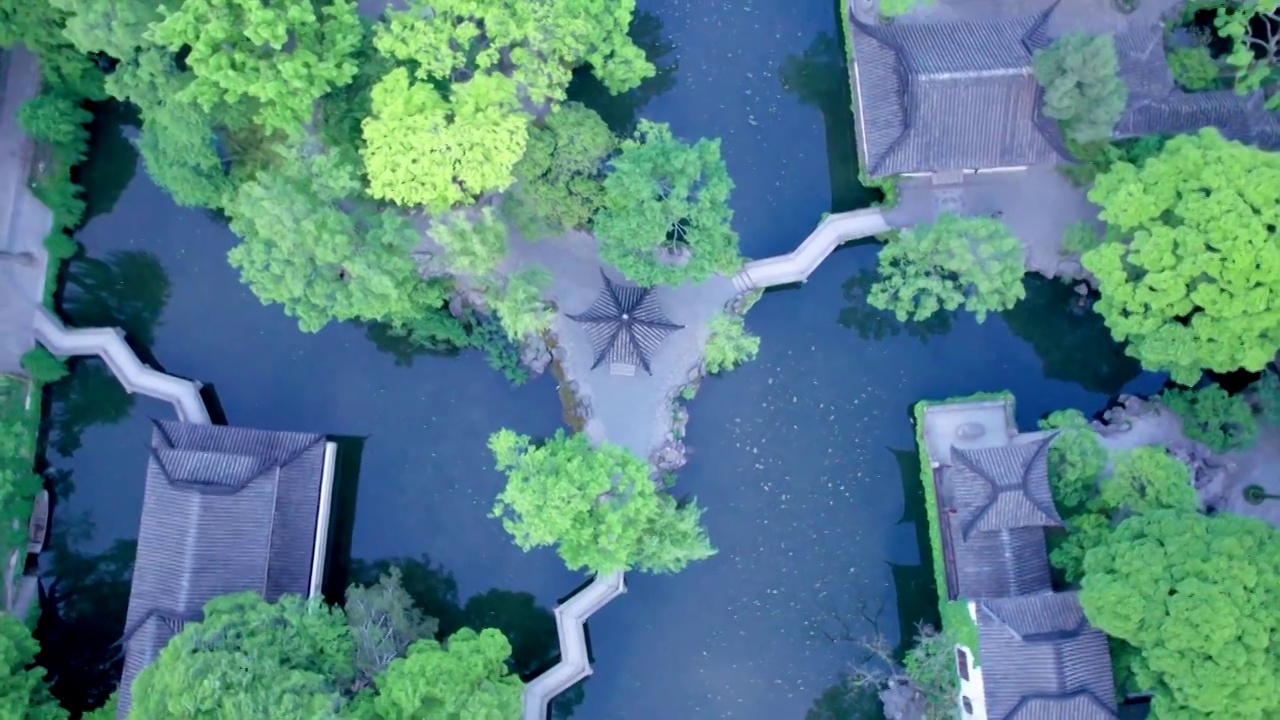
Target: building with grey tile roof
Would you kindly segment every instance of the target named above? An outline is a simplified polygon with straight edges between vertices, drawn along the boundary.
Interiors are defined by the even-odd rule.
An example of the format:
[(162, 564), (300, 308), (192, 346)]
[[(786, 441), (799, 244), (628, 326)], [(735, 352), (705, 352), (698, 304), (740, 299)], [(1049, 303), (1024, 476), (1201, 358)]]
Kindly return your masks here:
[(308, 596), (317, 594), (322, 577), (336, 446), (321, 435), (159, 421), (154, 426), (123, 646), (125, 661), (120, 687), (118, 718), (126, 719), (131, 705), (131, 686), (136, 676), (187, 623), (200, 620), (204, 604), (217, 596), (244, 591), (258, 592), (270, 602), (287, 593)]
[(942, 23), (871, 25), (850, 14), (860, 159), (868, 177), (1022, 166), (1059, 162), (1066, 153), (1054, 135), (1043, 132), (1044, 119), (1039, 116), (1040, 90), (1032, 71), (1029, 39), (1045, 21), (1047, 14)]
[(1045, 591), (1051, 587), (1044, 528), (1062, 526), (1062, 521), (1054, 505), (1048, 483), (1047, 452), (1053, 436), (1047, 435), (1037, 440), (979, 449), (951, 448), (951, 463), (941, 469), (940, 497), (943, 505), (940, 514), (947, 571), (949, 597), (971, 599), (1017, 595)]
[(1116, 692), (1106, 636), (1087, 622), (1075, 591), (983, 600), (977, 603), (977, 623), (982, 662), (986, 715), (989, 720), (1111, 720), (1117, 716)]
[(652, 357), (666, 337), (684, 327), (669, 321), (661, 307), (654, 289), (625, 285), (614, 281), (601, 269), (603, 286), (596, 300), (584, 313), (567, 315), (585, 328), (593, 349), (593, 370), (605, 362), (633, 367), (641, 367), (650, 375)]

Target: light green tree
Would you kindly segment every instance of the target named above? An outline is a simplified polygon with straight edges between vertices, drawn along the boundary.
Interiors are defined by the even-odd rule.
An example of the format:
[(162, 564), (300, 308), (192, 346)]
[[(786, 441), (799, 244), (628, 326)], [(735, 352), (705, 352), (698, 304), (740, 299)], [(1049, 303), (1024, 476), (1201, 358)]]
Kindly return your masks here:
[(523, 550), (554, 545), (569, 569), (601, 573), (632, 569), (659, 572), (677, 572), (692, 561), (708, 557), (715, 552), (698, 521), (701, 512), (694, 504), (682, 505), (658, 493), (646, 463), (623, 448), (606, 443), (593, 447), (584, 434), (566, 435), (562, 430), (537, 447), (529, 437), (502, 429), (488, 440), (499, 470), (507, 474), (508, 484), (498, 497), (492, 512)]
[[(196, 102), (207, 112), (220, 107), (218, 115), (234, 126), (232, 119), (245, 116), (268, 131), (299, 134), (312, 118), (316, 99), (350, 82), (358, 71), (353, 57), (363, 35), (354, 0), (327, 0), (323, 3), (293, 2), (264, 3), (257, 0), (184, 0), (176, 8), (161, 7), (162, 20), (152, 26), (149, 39), (175, 52), (186, 49), (185, 62), (195, 76), (178, 97)], [(246, 112), (230, 112), (226, 108), (246, 106)]]
[(1220, 37), (1232, 42), (1232, 50), (1225, 58), (1228, 65), (1236, 69), (1236, 92), (1245, 93), (1261, 89), (1268, 91), (1266, 106), (1270, 110), (1280, 109), (1280, 93), (1275, 93), (1275, 84), (1280, 75), (1280, 18), (1280, 7), (1268, 0), (1231, 0), (1214, 3), (1217, 13), (1214, 23)]
[(1009, 309), (1026, 295), (1022, 280), (1025, 270), (1024, 252), (1020, 242), (1001, 221), (987, 217), (963, 217), (946, 212), (931, 224), (920, 224), (903, 231), (887, 243), (878, 256), (879, 279), (869, 292), (867, 302), (874, 307), (893, 311), (899, 321), (924, 320), (941, 311), (950, 312), (962, 307), (976, 315), (979, 322), (984, 321), (987, 313)]
[(1200, 506), (1187, 465), (1157, 446), (1144, 446), (1120, 453), (1115, 457), (1113, 471), (1101, 485), (1101, 504), (1114, 513), (1113, 517), (1153, 512), (1162, 508), (1190, 512), (1199, 510)]
[(357, 207), (345, 209), (339, 203), (359, 191), (359, 179), (354, 163), (335, 152), (317, 154), (305, 148), (283, 148), (279, 163), (239, 187), (227, 206), (232, 228), (244, 241), (229, 252), (228, 259), (263, 303), (281, 303), (304, 331), (315, 332), (332, 320), (362, 320), (384, 322), (394, 326), (412, 326), (424, 312), (437, 311), (446, 298), (442, 287), (424, 282), (409, 252), (418, 244), (418, 234), (407, 220), (392, 211), (375, 212)]
[(407, 70), (402, 67), (390, 71), (372, 90), (372, 114), (363, 121), (364, 155), (370, 195), (406, 206), (424, 206), (434, 214), (474, 200), (484, 193), (506, 189), (514, 180), (513, 169), (524, 151), (528, 136), (529, 117), (520, 111), (516, 84), (501, 75), (484, 75), (450, 86), (447, 97), (432, 83), (411, 80)]
[(1091, 429), (1088, 421), (1079, 410), (1055, 411), (1039, 423), (1041, 429), (1058, 431), (1051, 444), (1047, 458), (1050, 484), (1055, 505), (1065, 518), (1084, 510), (1087, 503), (1097, 495), (1099, 477), (1107, 465), (1108, 455)]
[(61, 359), (55, 356), (42, 346), (37, 345), (21, 357), (21, 366), (31, 379), (43, 383), (53, 383), (65, 378), (69, 372), (66, 363)]
[(703, 353), (703, 365), (706, 372), (712, 374), (729, 371), (742, 364), (755, 358), (759, 350), (760, 338), (750, 333), (745, 329), (744, 318), (738, 315), (731, 315), (720, 313), (712, 318), (708, 326), (708, 338)]
[(1207, 128), (1194, 135), (1175, 137), (1139, 168), (1121, 161), (1099, 177), (1087, 196), (1102, 208), (1100, 217), (1123, 236), (1122, 242), (1109, 242), (1084, 254), (1082, 264), (1097, 277), (1102, 297), (1095, 306), (1116, 339), (1129, 341), (1128, 352), (1150, 370), (1168, 370), (1178, 384), (1194, 385), (1203, 371), (1261, 370), (1280, 350), (1280, 315), (1268, 298), (1280, 293), (1280, 155), (1226, 140), (1215, 129)]
[(1156, 718), (1222, 717), (1258, 720), (1280, 716), (1280, 651), (1273, 640), (1280, 631), (1280, 544), (1276, 530), (1258, 520), (1227, 514), (1212, 517), (1173, 510), (1162, 510), (1125, 519), (1102, 545), (1087, 551), (1080, 600), (1089, 621), (1107, 634), (1131, 644), (1140, 652), (1132, 667), (1137, 686), (1155, 692), (1151, 714)]
[(430, 229), (430, 236), (445, 249), (444, 260), (451, 272), (477, 278), (484, 278), (494, 271), (508, 251), (508, 232), (506, 226), (492, 208), (486, 207), (469, 217), (468, 211), (459, 211), (440, 218)]
[(1253, 445), (1257, 437), (1257, 424), (1249, 404), (1241, 395), (1230, 395), (1220, 385), (1210, 385), (1195, 389), (1174, 388), (1161, 393), (1159, 400), (1181, 420), (1184, 434), (1191, 439), (1202, 442), (1216, 453), (1247, 448)]
[(1033, 64), (1036, 79), (1044, 89), (1044, 114), (1058, 121), (1069, 138), (1083, 143), (1109, 139), (1126, 105), (1127, 90), (1118, 75), (1118, 60), (1113, 36), (1090, 36), (1080, 32), (1059, 37), (1051, 45), (1034, 53)]
[(380, 720), (451, 720), (458, 718), (481, 720), (505, 720), (520, 716), (523, 682), (509, 671), (507, 661), (513, 651), (507, 639), (499, 630), (488, 628), (478, 633), (467, 627), (452, 634), (443, 645), (430, 638), (419, 640), (411, 645), (406, 656), (392, 661), (377, 681), (377, 693), (370, 704), (371, 717)]
[(1211, 89), (1222, 74), (1216, 60), (1212, 56), (1207, 46), (1203, 45), (1171, 49), (1167, 54), (1169, 68), (1176, 82), (1186, 90), (1193, 91)]
[(603, 201), (604, 160), (616, 149), (617, 140), (599, 115), (578, 103), (566, 103), (551, 112), (542, 125), (532, 129), (524, 156), (512, 169), (517, 182), (504, 201), (503, 210), (528, 238), (585, 227)]
[(523, 96), (536, 104), (563, 100), (574, 68), (586, 64), (613, 94), (631, 89), (656, 71), (626, 33), (635, 9), (635, 0), (555, 0), (533, 3), (512, 0), (409, 0), (406, 9), (388, 12), (386, 22), (378, 28), (376, 47), (384, 54), (414, 65), (418, 79), (460, 83), (475, 77), (502, 74), (514, 80)]
[(1079, 583), (1084, 576), (1084, 563), (1088, 552), (1106, 542), (1113, 531), (1114, 525), (1109, 515), (1100, 511), (1080, 512), (1068, 518), (1064, 518), (1068, 533), (1065, 538), (1053, 545), (1050, 554), (1050, 563), (1061, 572), (1068, 583)]
[[(720, 152), (719, 140), (702, 139), (690, 146), (673, 137), (667, 125), (641, 120), (634, 136), (622, 142), (620, 154), (610, 164), (611, 169), (605, 180), (603, 204), (592, 222), (601, 245), (601, 258), (638, 285), (678, 285), (687, 281), (702, 281), (717, 273), (731, 275), (741, 266), (738, 237), (730, 225), (732, 213), (727, 203), (733, 186)], [(675, 259), (660, 257), (666, 252), (675, 255)]]
[(271, 604), (251, 592), (215, 598), (205, 606), (202, 622), (188, 624), (135, 679), (130, 717), (171, 719), (269, 717), (285, 720), (307, 720), (331, 716), (343, 704), (341, 688), (354, 678), (354, 641), (341, 612), (332, 610), (318, 600), (306, 601), (290, 594)]
[(150, 44), (146, 37), (150, 27), (162, 18), (159, 12), (160, 0), (47, 0), (48, 4), (67, 14), (62, 34), (83, 54), (90, 55), (101, 52), (119, 61), (134, 57), (141, 48)]
[(3, 676), (0, 680), (0, 717), (16, 720), (61, 720), (69, 716), (51, 696), (44, 679), (45, 671), (34, 664), (39, 645), (26, 626), (9, 613), (0, 613), (0, 663), (3, 667)]
[(493, 285), (485, 297), (509, 339), (517, 342), (531, 335), (540, 335), (548, 329), (554, 317), (554, 308), (543, 299), (543, 291), (552, 281), (551, 275), (543, 268), (533, 265), (509, 276), (505, 281)]

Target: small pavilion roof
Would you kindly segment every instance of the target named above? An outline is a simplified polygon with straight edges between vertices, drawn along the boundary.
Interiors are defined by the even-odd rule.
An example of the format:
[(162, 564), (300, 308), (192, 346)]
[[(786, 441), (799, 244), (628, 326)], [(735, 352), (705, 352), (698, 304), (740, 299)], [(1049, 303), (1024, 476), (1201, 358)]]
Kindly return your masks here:
[(644, 288), (620, 284), (612, 280), (601, 270), (603, 287), (595, 302), (583, 313), (567, 316), (585, 326), (593, 348), (593, 369), (606, 362), (642, 367), (651, 374), (651, 361), (654, 353), (667, 336), (684, 327), (670, 321), (662, 311), (653, 288)]

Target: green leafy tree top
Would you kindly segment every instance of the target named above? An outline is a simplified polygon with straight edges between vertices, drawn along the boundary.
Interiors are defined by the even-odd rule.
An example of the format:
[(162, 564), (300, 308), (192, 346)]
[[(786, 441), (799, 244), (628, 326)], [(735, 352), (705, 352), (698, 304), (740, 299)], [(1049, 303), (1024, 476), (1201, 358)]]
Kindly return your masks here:
[(23, 369), (33, 380), (44, 383), (53, 383), (65, 378), (69, 373), (66, 363), (42, 346), (36, 346), (22, 356), (20, 361)]
[(1180, 460), (1168, 454), (1161, 446), (1143, 446), (1117, 455), (1112, 472), (1101, 485), (1101, 501), (1103, 505), (1118, 512), (1129, 514), (1141, 514), (1163, 509), (1170, 509), (1191, 512), (1199, 510), (1200, 504), (1193, 486), (1189, 468)]
[(584, 228), (603, 201), (603, 167), (605, 160), (617, 147), (617, 139), (596, 112), (577, 103), (567, 103), (552, 111), (541, 126), (531, 132), (525, 154), (513, 169), (517, 184), (504, 202), (503, 210), (530, 239), (568, 229)]
[(443, 645), (431, 639), (418, 640), (410, 647), (405, 657), (394, 660), (377, 680), (377, 692), (365, 712), (372, 710), (372, 714), (356, 716), (380, 720), (451, 720), (463, 718), (478, 720), (507, 720), (520, 716), (523, 682), (509, 671), (507, 661), (511, 654), (511, 645), (502, 633), (494, 629), (485, 629), (478, 633), (467, 627), (454, 633)]
[(1280, 77), (1280, 7), (1266, 0), (1237, 0), (1230, 2), (1216, 2), (1217, 15), (1214, 21), (1219, 36), (1232, 42), (1232, 49), (1224, 59), (1236, 72), (1236, 90), (1242, 93), (1263, 89), (1269, 93), (1265, 107), (1272, 110), (1280, 109), (1280, 93), (1275, 92), (1275, 83)]
[(603, 573), (635, 568), (675, 573), (691, 560), (702, 559), (714, 553), (699, 523), (697, 506), (678, 506), (675, 501), (658, 493), (645, 462), (624, 449), (605, 442), (594, 448), (583, 434), (566, 435), (563, 430), (536, 447), (529, 437), (502, 429), (488, 440), (499, 470), (508, 474), (507, 486), (498, 497), (493, 512), (523, 550), (554, 545), (569, 569)]
[(493, 272), (508, 252), (508, 229), (492, 208), (486, 207), (477, 212), (460, 211), (440, 218), (430, 230), (431, 237), (445, 249), (444, 261), (451, 272), (479, 279), (483, 279)]
[(1105, 542), (1086, 553), (1080, 601), (1090, 622), (1101, 630), (1134, 646), (1140, 653), (1132, 667), (1137, 686), (1154, 691), (1153, 716), (1160, 718), (1225, 717), (1259, 720), (1280, 716), (1280, 654), (1274, 641), (1280, 630), (1280, 544), (1276, 530), (1260, 521), (1227, 514), (1212, 517), (1173, 510), (1162, 510), (1125, 519)]
[(515, 0), (410, 0), (406, 10), (389, 12), (386, 23), (379, 27), (375, 42), (379, 51), (398, 60), (414, 62), (418, 79), (457, 82), (484, 75), (503, 74), (515, 80), (524, 96), (536, 104), (563, 100), (574, 67), (589, 63), (593, 72), (614, 94), (629, 90), (656, 71), (626, 33), (636, 6), (634, 0), (554, 0), (532, 3)]
[(1060, 122), (1068, 136), (1081, 143), (1109, 139), (1127, 103), (1127, 90), (1118, 75), (1118, 60), (1113, 36), (1092, 36), (1076, 33), (1059, 38), (1046, 48), (1035, 53), (1033, 60), (1035, 76), (1044, 90), (1044, 114)]
[(1077, 514), (1097, 493), (1097, 480), (1107, 465), (1108, 455), (1091, 428), (1087, 419), (1077, 410), (1055, 411), (1039, 423), (1042, 429), (1057, 429), (1058, 433), (1052, 441), (1048, 455), (1049, 480), (1055, 504), (1065, 518)]
[(1160, 401), (1178, 416), (1182, 423), (1183, 431), (1189, 438), (1202, 442), (1216, 453), (1247, 448), (1253, 445), (1257, 437), (1257, 425), (1249, 403), (1240, 395), (1230, 395), (1219, 385), (1209, 385), (1196, 389), (1177, 388), (1166, 391), (1159, 396)]
[(1098, 278), (1102, 298), (1095, 304), (1116, 339), (1130, 342), (1128, 352), (1150, 370), (1168, 370), (1178, 384), (1194, 385), (1202, 371), (1261, 370), (1280, 350), (1280, 316), (1268, 298), (1280, 296), (1280, 155), (1224, 139), (1215, 129), (1207, 128), (1194, 135), (1176, 137), (1139, 167), (1121, 161), (1099, 177), (1087, 196), (1102, 208), (1100, 217), (1124, 237), (1084, 253), (1083, 265)]
[(867, 302), (874, 307), (893, 311), (899, 321), (924, 320), (939, 312), (951, 312), (961, 307), (974, 313), (981, 323), (988, 312), (1009, 309), (1026, 295), (1022, 279), (1025, 272), (1024, 250), (1021, 243), (1001, 221), (992, 218), (961, 216), (945, 213), (932, 224), (920, 224), (903, 231), (889, 241), (878, 255), (880, 278), (868, 294)]
[[(641, 121), (634, 136), (623, 141), (604, 183), (603, 205), (592, 222), (601, 244), (601, 258), (638, 285), (678, 285), (686, 281), (703, 281), (715, 273), (732, 274), (741, 266), (737, 235), (730, 226), (732, 212), (728, 203), (733, 184), (721, 155), (719, 140), (702, 139), (690, 146), (675, 138), (666, 124)], [(663, 253), (675, 254), (677, 260), (659, 257)]]
[(16, 720), (62, 720), (69, 716), (51, 696), (44, 680), (44, 670), (33, 665), (39, 647), (28, 629), (17, 619), (7, 612), (0, 614), (0, 663), (3, 667), (3, 676), (0, 680), (0, 717)]
[(326, 0), (322, 2), (282, 2), (264, 3), (259, 0), (185, 0), (175, 9), (161, 6), (162, 20), (151, 28), (151, 39), (173, 51), (190, 49), (185, 61), (195, 76), (183, 93), (207, 110), (226, 104), (234, 106), (248, 98), (253, 121), (270, 131), (297, 133), (312, 118), (314, 102), (329, 91), (348, 84), (358, 71), (353, 58), (363, 33), (353, 0)]
[(703, 364), (707, 373), (712, 374), (729, 371), (742, 364), (755, 358), (759, 352), (760, 339), (746, 330), (743, 316), (720, 313), (712, 318), (708, 326), (708, 337), (703, 352)]

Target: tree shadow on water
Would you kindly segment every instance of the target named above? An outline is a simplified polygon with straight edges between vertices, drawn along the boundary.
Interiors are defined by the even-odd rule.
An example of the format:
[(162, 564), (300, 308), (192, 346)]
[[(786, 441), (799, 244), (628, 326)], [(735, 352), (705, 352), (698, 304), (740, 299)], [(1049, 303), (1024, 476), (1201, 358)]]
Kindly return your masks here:
[[(437, 639), (443, 640), (464, 626), (479, 631), (485, 628), (495, 628), (503, 632), (512, 645), (511, 671), (527, 681), (554, 665), (559, 659), (559, 639), (554, 613), (540, 605), (532, 594), (493, 588), (461, 602), (456, 581), (452, 573), (425, 554), (419, 558), (397, 557), (370, 561), (352, 558), (349, 567), (349, 584), (372, 584), (393, 568), (399, 568), (403, 587), (422, 612), (439, 620)], [(584, 698), (582, 684), (578, 684), (551, 702), (551, 718), (567, 719)]]
[(1072, 285), (1029, 273), (1025, 279), (1026, 297), (1011, 309), (1000, 313), (1010, 330), (1031, 345), (1041, 362), (1044, 377), (1076, 384), (1089, 391), (1114, 396), (1129, 382), (1142, 373), (1141, 363), (1124, 353), (1124, 346), (1113, 339), (1101, 316), (1090, 309), (1090, 300), (1076, 292)]
[(841, 40), (825, 32), (818, 35), (801, 55), (787, 55), (778, 72), (778, 76), (785, 91), (792, 94), (803, 104), (816, 108), (821, 112), (824, 124), (833, 213), (867, 207), (880, 198), (880, 192), (862, 186), (858, 179), (857, 143), (852, 113), (852, 100), (845, 49)]
[(139, 152), (124, 131), (126, 127), (138, 127), (140, 120), (137, 110), (130, 104), (112, 101), (89, 105), (94, 117), (90, 127), (90, 148), (86, 159), (74, 171), (78, 183), (85, 188), (86, 208), (84, 222), (110, 212), (133, 178), (139, 165)]
[(678, 59), (670, 56), (677, 46), (662, 34), (663, 25), (659, 15), (642, 11), (633, 16), (628, 33), (634, 43), (644, 52), (645, 56), (656, 68), (656, 75), (644, 80), (634, 89), (614, 96), (592, 73), (590, 66), (576, 68), (566, 94), (569, 100), (579, 102), (598, 113), (612, 131), (620, 135), (630, 135), (638, 122), (640, 110), (652, 99), (673, 89), (676, 84), (675, 74), (678, 69)]
[(855, 330), (862, 339), (877, 341), (894, 337), (903, 332), (923, 343), (933, 336), (950, 332), (955, 316), (954, 312), (941, 311), (922, 321), (898, 321), (892, 312), (873, 307), (867, 301), (870, 290), (877, 280), (876, 270), (864, 268), (852, 275), (842, 283), (841, 289), (846, 306), (839, 311), (837, 323), (846, 329)]

